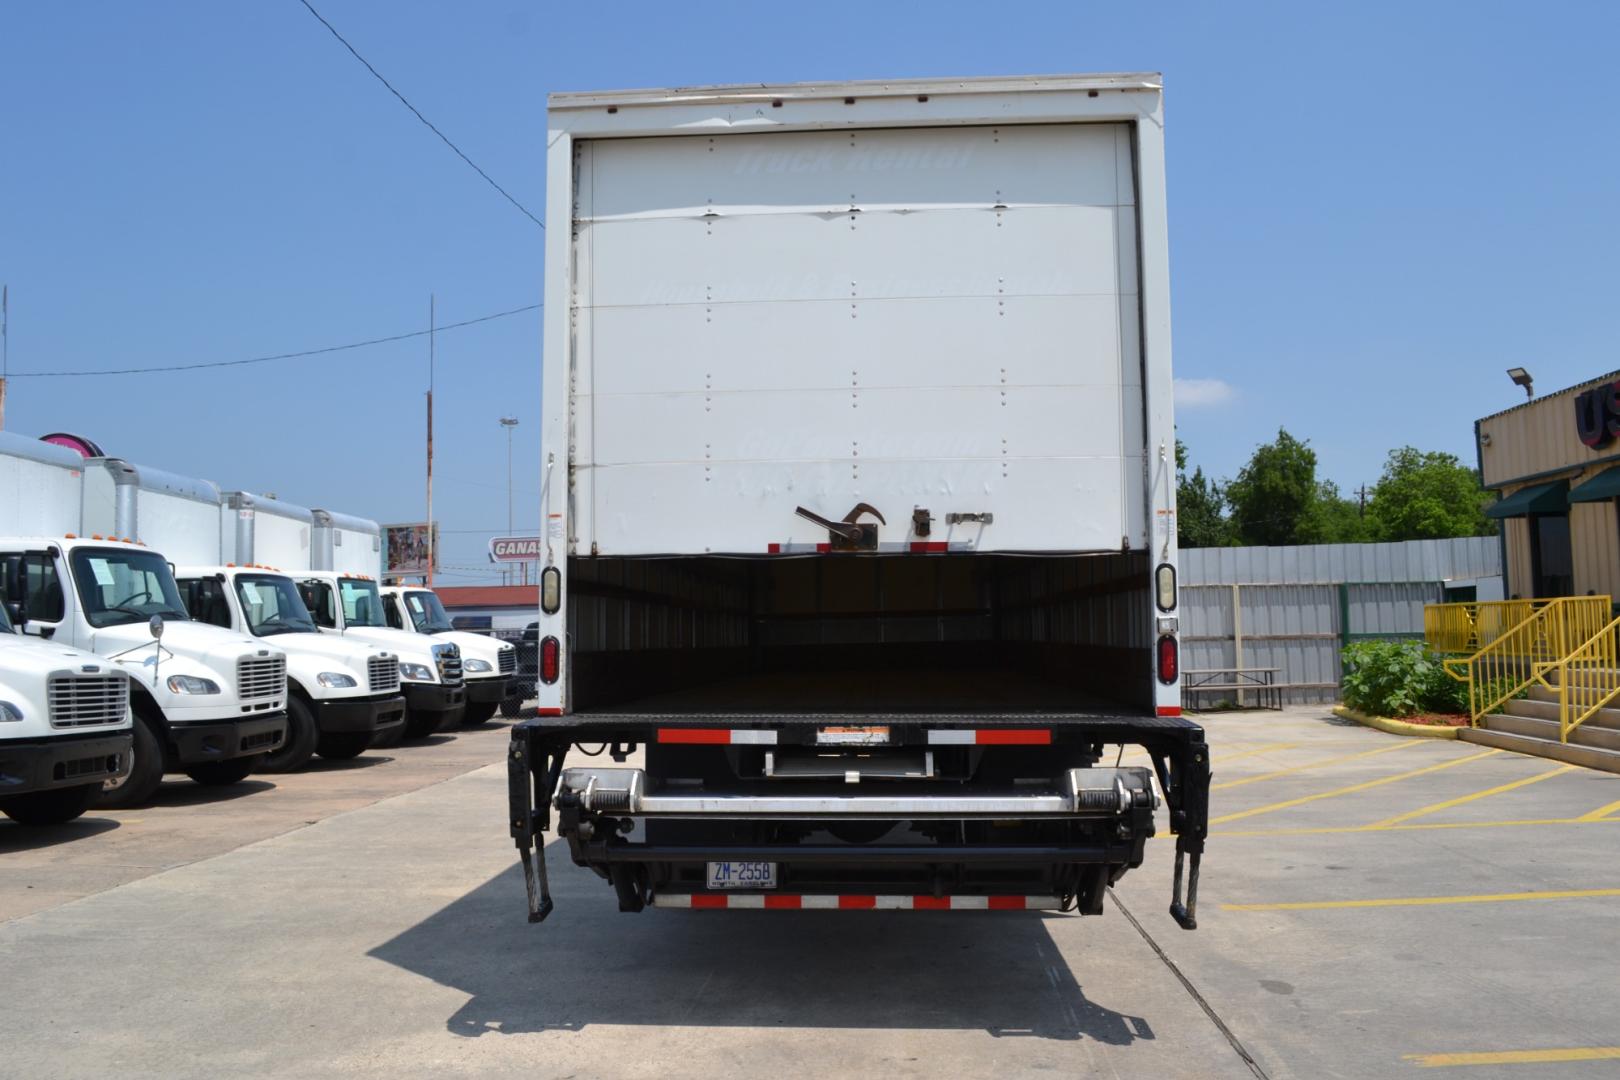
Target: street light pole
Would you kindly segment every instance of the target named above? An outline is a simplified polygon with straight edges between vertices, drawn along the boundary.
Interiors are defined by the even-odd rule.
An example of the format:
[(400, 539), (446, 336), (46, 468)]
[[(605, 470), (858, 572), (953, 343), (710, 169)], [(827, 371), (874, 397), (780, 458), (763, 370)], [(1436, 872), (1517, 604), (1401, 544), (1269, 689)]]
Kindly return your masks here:
[[(506, 429), (508, 436), (508, 526), (507, 535), (511, 536), (514, 527), (513, 506), (513, 431), (520, 421), (515, 417), (502, 417), (499, 422)], [(509, 570), (503, 568), (503, 584), (509, 583)]]

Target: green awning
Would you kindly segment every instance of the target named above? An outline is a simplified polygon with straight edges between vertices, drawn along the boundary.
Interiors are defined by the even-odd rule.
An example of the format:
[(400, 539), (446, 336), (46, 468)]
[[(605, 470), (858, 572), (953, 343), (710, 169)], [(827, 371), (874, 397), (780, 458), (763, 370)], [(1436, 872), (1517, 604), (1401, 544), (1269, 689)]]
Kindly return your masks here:
[(1567, 512), (1569, 497), (1567, 479), (1551, 483), (1526, 487), (1506, 497), (1485, 509), (1486, 516), (1497, 519), (1526, 516), (1533, 513), (1560, 513)]
[(1572, 503), (1601, 501), (1620, 497), (1620, 465), (1603, 471), (1592, 479), (1576, 487), (1569, 493), (1568, 501)]

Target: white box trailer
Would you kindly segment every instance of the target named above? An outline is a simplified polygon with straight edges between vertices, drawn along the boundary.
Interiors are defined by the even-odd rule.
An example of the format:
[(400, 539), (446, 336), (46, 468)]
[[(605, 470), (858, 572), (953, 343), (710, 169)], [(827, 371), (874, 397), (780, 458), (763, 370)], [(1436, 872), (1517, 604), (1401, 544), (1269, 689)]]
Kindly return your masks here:
[[(546, 524), (539, 623), (539, 717), (514, 729), (511, 828), (526, 865), (554, 806), (573, 859), (610, 879), (625, 911), (648, 906), (859, 906), (1064, 907), (1097, 914), (1105, 887), (1141, 860), (1157, 797), (1146, 770), (1101, 768), (1105, 747), (1130, 742), (1148, 749), (1178, 842), (1174, 917), (1191, 927), (1207, 813), (1208, 757), (1201, 730), (1179, 716), (1173, 433), (1160, 77), (1151, 74), (704, 88), (554, 95), (550, 100), (541, 498)], [(562, 768), (570, 745), (645, 746), (646, 767)], [(542, 861), (529, 878), (531, 919), (548, 912)], [(1192, 856), (1185, 902), (1180, 866)]]
[(65, 523), (70, 523), (71, 531), (79, 530), (85, 462), (80, 455), (69, 449), (8, 432), (0, 432), (0, 521), (0, 533), (37, 534), (57, 531)]
[(85, 461), (82, 530), (88, 535), (141, 540), (162, 551), (171, 564), (210, 564), (220, 561), (220, 517), (223, 503), (219, 487), (210, 481), (187, 477), (116, 458), (96, 458)]
[(325, 510), (315, 509), (310, 570), (377, 577), (382, 574), (382, 551), (380, 526), (376, 521)]
[(314, 514), (311, 510), (267, 496), (241, 491), (223, 492), (220, 522), (220, 561), (237, 565), (264, 564), (289, 573), (312, 569)]

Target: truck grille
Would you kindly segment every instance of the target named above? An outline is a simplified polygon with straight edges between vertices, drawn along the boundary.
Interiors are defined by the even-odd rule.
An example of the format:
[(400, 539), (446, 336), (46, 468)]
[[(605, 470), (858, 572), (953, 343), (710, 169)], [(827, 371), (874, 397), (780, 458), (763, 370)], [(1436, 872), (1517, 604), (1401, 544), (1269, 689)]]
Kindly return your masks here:
[(500, 649), (498, 662), (500, 674), (510, 674), (516, 671), (517, 664), (516, 649), (509, 647)]
[(394, 656), (375, 656), (370, 658), (368, 663), (369, 685), (372, 694), (397, 691), (400, 685), (399, 660)]
[(88, 676), (55, 675), (50, 677), (48, 686), (49, 723), (54, 728), (70, 728), (121, 723), (128, 709), (129, 680), (122, 675)]
[(242, 700), (279, 697), (285, 694), (286, 686), (285, 659), (281, 657), (245, 657), (239, 660), (237, 671), (239, 696)]
[(460, 685), (463, 680), (462, 662), (459, 650), (454, 646), (441, 646), (434, 649), (440, 682), (446, 685)]

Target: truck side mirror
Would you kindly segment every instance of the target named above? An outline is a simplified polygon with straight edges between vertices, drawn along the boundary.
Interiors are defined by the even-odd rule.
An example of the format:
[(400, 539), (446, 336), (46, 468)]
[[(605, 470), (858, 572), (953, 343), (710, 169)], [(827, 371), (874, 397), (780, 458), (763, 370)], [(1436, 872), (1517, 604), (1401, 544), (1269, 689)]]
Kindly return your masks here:
[(164, 623), (161, 616), (155, 614), (151, 616), (148, 625), (150, 634), (155, 639), (161, 639), (164, 629)]
[(20, 631), (28, 621), (24, 606), (21, 601), (7, 600), (4, 606), (10, 622)]

